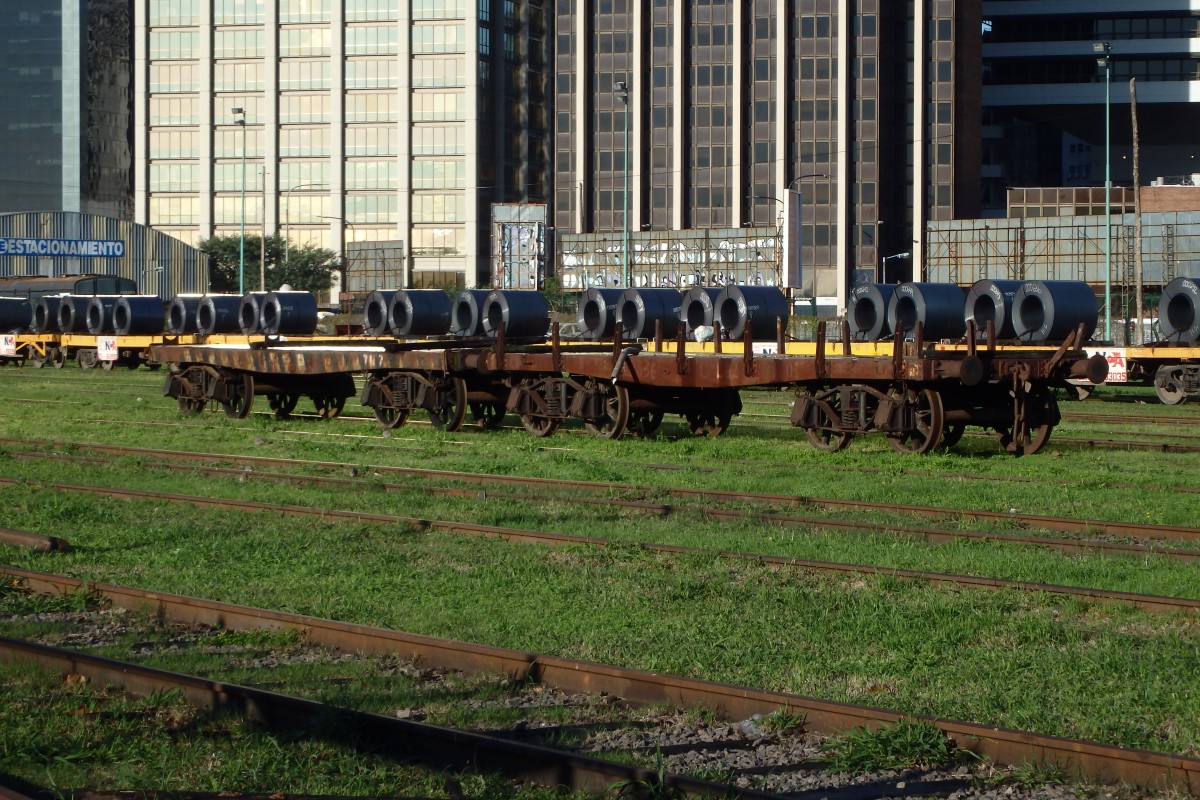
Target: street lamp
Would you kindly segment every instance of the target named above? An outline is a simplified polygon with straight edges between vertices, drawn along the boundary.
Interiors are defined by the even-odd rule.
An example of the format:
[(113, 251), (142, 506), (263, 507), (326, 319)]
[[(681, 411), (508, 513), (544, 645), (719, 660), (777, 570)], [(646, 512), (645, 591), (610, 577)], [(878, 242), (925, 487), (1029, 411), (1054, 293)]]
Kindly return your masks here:
[(615, 82), (614, 88), (624, 105), (623, 122), (623, 219), (622, 257), (624, 283), (627, 288), (631, 286), (631, 280), (629, 256), (629, 124), (628, 120), (629, 112), (629, 85), (624, 81)]
[(241, 127), (241, 200), (239, 246), (239, 293), (244, 294), (245, 248), (245, 200), (246, 178), (246, 122), (244, 109), (240, 107), (235, 107), (230, 110), (236, 116), (241, 116), (233, 123)]
[(1111, 167), (1111, 49), (1109, 42), (1093, 42), (1093, 50), (1097, 55), (1097, 65), (1104, 68), (1105, 72), (1105, 239), (1104, 243), (1105, 263), (1105, 341), (1112, 341), (1111, 318)]
[[(341, 237), (341, 243), (340, 254), (342, 262), (342, 275), (345, 276), (349, 270), (349, 262), (348, 251), (346, 245), (346, 235), (344, 230)], [(354, 235), (354, 227), (352, 223), (343, 217), (327, 215), (322, 215), (317, 218), (339, 221), (349, 228), (352, 238)]]
[[(784, 205), (785, 221), (782, 240), (780, 246), (784, 252), (784, 259), (788, 259), (788, 275), (779, 275), (781, 286), (794, 272), (798, 279), (802, 264), (799, 255), (802, 251), (803, 240), (802, 235), (803, 195), (796, 187), (800, 181), (808, 179), (821, 179), (829, 177), (824, 173), (809, 173), (794, 177), (787, 185), (785, 195), (787, 201)], [(816, 311), (815, 280), (811, 306), (815, 317)], [(791, 269), (794, 261), (795, 269)]]
[(893, 259), (899, 259), (908, 258), (912, 255), (909, 251), (881, 257), (881, 267), (879, 279), (881, 283), (886, 282), (886, 262)]
[(308, 188), (326, 187), (327, 184), (320, 182), (315, 183), (307, 183), (294, 186), (285, 191), (284, 196), (284, 208), (285, 216), (284, 225), (285, 253), (284, 266), (287, 266), (289, 258), (289, 242), (290, 202), (289, 198), (292, 191)]

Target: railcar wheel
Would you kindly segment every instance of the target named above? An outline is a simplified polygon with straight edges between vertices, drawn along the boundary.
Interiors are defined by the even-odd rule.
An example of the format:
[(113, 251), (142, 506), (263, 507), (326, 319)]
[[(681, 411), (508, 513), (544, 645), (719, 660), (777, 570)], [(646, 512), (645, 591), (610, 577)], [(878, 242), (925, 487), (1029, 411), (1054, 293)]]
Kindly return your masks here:
[(243, 419), (248, 416), (253, 406), (254, 388), (253, 377), (248, 373), (244, 373), (240, 376), (236, 376), (229, 384), (229, 397), (221, 403), (227, 417), (238, 419)]
[(275, 416), (280, 419), (288, 419), (294, 411), (299, 401), (299, 395), (295, 393), (268, 393), (267, 398), (270, 409), (274, 412)]
[(191, 415), (195, 415), (201, 413), (205, 408), (207, 404), (206, 400), (180, 396), (177, 400), (179, 412)]
[(34, 369), (38, 369), (43, 368), (47, 362), (47, 358), (38, 357), (34, 357), (28, 360)]
[(956, 423), (945, 425), (941, 440), (939, 447), (942, 449), (948, 449), (954, 447), (961, 439), (964, 434), (966, 428), (966, 424)]
[(937, 447), (944, 431), (944, 413), (940, 394), (932, 389), (914, 390), (910, 389), (901, 396), (900, 390), (893, 389), (892, 397), (902, 397), (904, 402), (912, 408), (912, 425), (910, 429), (900, 432), (887, 434), (888, 443), (896, 452), (919, 454), (927, 453)]
[(482, 401), (478, 402), (471, 402), (469, 406), (472, 418), (476, 425), (485, 430), (494, 430), (500, 427), (506, 414), (506, 410), (503, 403), (494, 401)]
[(374, 414), (385, 430), (389, 430), (401, 427), (405, 424), (409, 416), (409, 410), (394, 407), (394, 395), (390, 383), (382, 380), (379, 384), (380, 398), (381, 403), (373, 408)]
[(649, 438), (657, 432), (663, 420), (663, 411), (631, 411), (626, 431), (630, 435), (640, 438)]
[(66, 352), (61, 348), (54, 348), (51, 353), (50, 356), (52, 364), (56, 369), (61, 369), (65, 366), (66, 360)]
[(1052, 393), (1042, 387), (1030, 393), (1025, 399), (1026, 432), (1020, 442), (1014, 440), (1013, 429), (1011, 425), (996, 427), (1001, 445), (1008, 451), (1028, 455), (1036, 454), (1049, 442), (1053, 429), (1060, 418), (1057, 402)]
[(559, 420), (553, 418), (533, 415), (524, 414), (520, 416), (522, 424), (526, 431), (537, 438), (545, 438), (554, 434), (557, 430), (559, 426)]
[[(804, 427), (806, 438), (815, 449), (827, 452), (837, 452), (847, 448), (854, 434), (840, 429), (837, 404), (839, 393), (836, 388), (824, 393), (823, 397), (815, 398), (806, 390), (798, 394), (798, 401), (807, 396), (813, 403), (812, 407), (818, 414), (815, 427)], [(823, 398), (833, 410), (833, 415), (821, 404), (815, 401)]]
[(340, 414), (344, 407), (345, 400), (345, 396), (321, 395), (309, 395), (314, 404), (316, 413), (319, 418), (326, 419), (334, 419)]
[(589, 381), (588, 388), (602, 393), (605, 397), (605, 417), (599, 420), (585, 421), (585, 429), (594, 436), (606, 439), (619, 439), (627, 428), (630, 414), (628, 390), (624, 386), (616, 385), (606, 381), (596, 382)]
[(732, 414), (719, 414), (711, 412), (689, 412), (684, 416), (689, 429), (693, 435), (715, 437), (724, 434), (732, 418)]
[(1157, 370), (1154, 383), (1156, 394), (1161, 402), (1167, 405), (1177, 405), (1186, 401), (1187, 395), (1182, 383), (1182, 370), (1176, 366), (1162, 366)]
[(467, 409), (465, 381), (461, 378), (448, 378), (448, 382), (435, 384), (435, 407), (428, 410), (430, 420), (434, 427), (451, 432), (457, 431), (462, 427)]
[(115, 368), (116, 362), (111, 360), (104, 360), (98, 362), (103, 371), (110, 372)]

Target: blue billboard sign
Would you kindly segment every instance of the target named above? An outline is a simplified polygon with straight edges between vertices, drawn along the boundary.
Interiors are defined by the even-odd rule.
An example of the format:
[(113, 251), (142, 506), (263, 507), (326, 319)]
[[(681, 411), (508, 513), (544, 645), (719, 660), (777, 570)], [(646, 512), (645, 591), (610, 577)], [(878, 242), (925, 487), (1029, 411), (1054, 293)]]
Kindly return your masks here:
[(18, 256), (83, 257), (122, 258), (125, 254), (125, 242), (120, 240), (89, 240), (26, 238), (0, 238), (0, 255)]

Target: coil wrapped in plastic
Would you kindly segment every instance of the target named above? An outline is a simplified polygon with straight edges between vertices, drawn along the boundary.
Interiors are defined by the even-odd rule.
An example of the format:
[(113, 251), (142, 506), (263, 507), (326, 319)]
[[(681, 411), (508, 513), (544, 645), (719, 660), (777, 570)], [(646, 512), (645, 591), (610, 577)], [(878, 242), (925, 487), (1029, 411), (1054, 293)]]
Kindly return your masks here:
[(730, 339), (741, 339), (748, 325), (751, 338), (757, 340), (772, 340), (776, 338), (778, 321), (782, 321), (785, 326), (790, 312), (790, 307), (786, 297), (777, 286), (741, 286), (731, 285), (724, 288), (715, 301), (714, 321), (720, 325), (724, 336)]
[(34, 305), (30, 328), (32, 333), (45, 333), (54, 332), (59, 330), (58, 314), (61, 296), (57, 295), (43, 295)]
[(239, 317), (242, 299), (241, 295), (206, 295), (199, 304), (196, 314), (197, 334), (204, 336), (215, 334), (226, 334), (238, 332), (240, 328)]
[(703, 326), (713, 327), (717, 299), (724, 290), (716, 287), (693, 287), (684, 292), (681, 300), (680, 319), (684, 327), (685, 336), (692, 337), (696, 329)]
[(32, 310), (28, 299), (17, 297), (0, 297), (0, 331), (13, 333), (22, 332), (29, 326), (32, 320)]
[(1158, 318), (1165, 340), (1179, 342), (1194, 342), (1200, 340), (1200, 278), (1179, 277), (1169, 282), (1163, 290), (1158, 307)]
[(389, 303), (387, 314), (390, 334), (399, 337), (443, 336), (451, 329), (452, 300), (444, 291), (437, 289), (424, 290), (402, 290), (395, 292)]
[(86, 328), (88, 333), (94, 335), (113, 333), (113, 311), (119, 295), (95, 295), (89, 298), (86, 313)]
[(682, 301), (682, 295), (675, 289), (628, 289), (623, 292), (617, 310), (616, 326), (620, 331), (623, 340), (649, 339), (655, 337), (656, 323), (661, 322), (662, 335), (667, 338), (676, 336), (680, 322), (679, 318)]
[(914, 333), (919, 322), (923, 327), (923, 338), (928, 341), (944, 339), (959, 339), (964, 335), (966, 328), (964, 314), (966, 294), (962, 288), (954, 284), (908, 282), (897, 285), (889, 302), (888, 311), (888, 324), (893, 332)]
[(585, 290), (580, 299), (578, 311), (577, 326), (583, 339), (596, 341), (611, 338), (616, 328), (617, 312), (623, 290), (591, 287)]
[(483, 324), (485, 335), (492, 337), (497, 336), (500, 326), (504, 325), (506, 337), (520, 338), (531, 337), (544, 337), (547, 333), (550, 321), (550, 315), (548, 303), (544, 295), (537, 291), (503, 290), (494, 290), (487, 295), (482, 308)]
[(388, 334), (390, 325), (388, 311), (392, 299), (396, 292), (388, 290), (376, 290), (370, 293), (365, 300), (362, 315), (362, 321), (363, 333), (368, 336), (383, 336)]
[(238, 316), (238, 330), (245, 335), (253, 335), (261, 332), (262, 323), (261, 314), (261, 305), (269, 292), (255, 291), (243, 294), (239, 303)]
[(889, 337), (892, 333), (888, 316), (889, 304), (895, 289), (895, 284), (861, 284), (854, 287), (849, 295), (847, 317), (852, 340), (860, 341), (876, 341)]
[(173, 297), (167, 308), (166, 317), (166, 333), (173, 335), (184, 335), (197, 333), (197, 313), (200, 305), (205, 295), (199, 294), (180, 294)]
[(58, 330), (63, 333), (81, 333), (87, 330), (87, 314), (91, 296), (79, 295), (61, 295), (58, 309)]
[(148, 335), (162, 333), (164, 329), (164, 307), (161, 299), (155, 295), (122, 295), (117, 299), (112, 311), (112, 328), (116, 335)]
[(1080, 325), (1084, 325), (1084, 340), (1088, 340), (1095, 329), (1098, 316), (1098, 306), (1095, 294), (1087, 283), (1078, 281), (1023, 281), (1013, 300), (1013, 321), (1016, 337), (1023, 341), (1034, 343), (1063, 340)]
[(472, 290), (462, 290), (455, 296), (451, 310), (450, 334), (459, 337), (474, 337), (483, 335), (483, 323), (482, 306), (488, 295), (488, 290)]
[(1013, 320), (1013, 300), (1022, 282), (1014, 280), (996, 280), (984, 279), (975, 282), (967, 292), (964, 311), (964, 321), (974, 321), (977, 339), (986, 337), (987, 323), (992, 321), (997, 339), (1011, 339), (1016, 335)]
[(309, 291), (275, 291), (267, 293), (259, 302), (259, 330), (264, 335), (308, 335), (314, 332), (318, 319), (318, 309), (315, 296)]

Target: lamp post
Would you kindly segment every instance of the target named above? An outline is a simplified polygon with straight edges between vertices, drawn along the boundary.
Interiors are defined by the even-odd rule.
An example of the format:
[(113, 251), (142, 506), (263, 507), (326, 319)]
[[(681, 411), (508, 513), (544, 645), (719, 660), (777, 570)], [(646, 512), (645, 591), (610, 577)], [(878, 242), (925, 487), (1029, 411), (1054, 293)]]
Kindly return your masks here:
[(236, 116), (241, 116), (233, 123), (241, 127), (241, 177), (240, 181), (241, 189), (239, 245), (239, 293), (244, 294), (245, 250), (245, 200), (246, 178), (246, 122), (244, 109), (240, 107), (235, 107), (230, 110)]
[(1105, 265), (1105, 341), (1112, 341), (1111, 316), (1111, 163), (1111, 47), (1108, 42), (1093, 42), (1093, 50), (1097, 55), (1097, 65), (1104, 68), (1105, 74), (1105, 239), (1104, 243)]
[[(793, 261), (796, 265), (795, 273), (798, 278), (802, 264), (799, 255), (802, 251), (803, 242), (802, 237), (803, 195), (795, 186), (802, 180), (828, 178), (826, 173), (807, 173), (795, 177), (788, 183), (785, 193), (788, 202), (784, 204), (785, 218), (784, 233), (780, 246), (787, 261), (788, 275), (780, 275), (781, 284), (791, 277), (792, 270), (790, 268)], [(816, 294), (814, 281), (814, 289), (811, 303), (814, 316), (816, 312)]]
[(628, 119), (629, 113), (629, 85), (624, 81), (615, 82), (614, 88), (622, 102), (624, 106), (623, 121), (623, 203), (622, 260), (624, 284), (627, 289), (631, 286), (631, 274), (629, 258), (629, 127)]
[(284, 196), (284, 211), (285, 215), (284, 224), (285, 252), (284, 266), (287, 266), (289, 258), (289, 248), (290, 194), (293, 191), (308, 188), (324, 187), (328, 185), (321, 182), (315, 183), (307, 183), (294, 186), (285, 191)]
[(881, 283), (886, 281), (886, 262), (893, 259), (909, 258), (912, 254), (909, 252), (903, 252), (882, 257), (881, 260), (881, 273), (879, 277)]
[[(349, 262), (348, 251), (346, 247), (346, 232), (342, 231), (340, 253), (342, 264), (341, 270), (343, 277), (349, 272)], [(322, 215), (317, 218), (339, 221), (349, 229), (353, 238), (354, 225), (343, 217), (328, 215)], [(343, 280), (342, 285), (345, 285)]]

